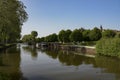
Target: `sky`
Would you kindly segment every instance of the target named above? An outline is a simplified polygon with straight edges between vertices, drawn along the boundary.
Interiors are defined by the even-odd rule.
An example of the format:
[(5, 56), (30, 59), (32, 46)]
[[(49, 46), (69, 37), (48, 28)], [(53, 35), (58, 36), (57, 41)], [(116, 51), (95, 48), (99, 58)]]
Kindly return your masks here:
[(77, 28), (78, 29), (82, 27), (83, 28), (87, 29), (91, 29), (95, 27), (100, 27), (101, 24), (105, 29), (115, 29), (120, 30), (120, 0), (21, 0), (27, 8), (25, 9), (28, 14), (29, 19), (28, 17), (27, 23), (26, 21), (22, 27), (22, 35), (29, 34), (32, 32), (30, 31), (36, 31), (38, 32), (38, 36), (41, 37), (46, 36), (53, 33), (58, 33), (60, 30), (65, 29), (63, 30), (69, 29), (73, 30)]

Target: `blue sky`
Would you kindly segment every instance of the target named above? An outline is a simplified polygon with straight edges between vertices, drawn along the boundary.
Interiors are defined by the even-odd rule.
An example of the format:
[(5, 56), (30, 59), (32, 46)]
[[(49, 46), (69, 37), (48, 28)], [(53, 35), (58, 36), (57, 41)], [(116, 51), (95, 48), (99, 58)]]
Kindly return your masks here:
[(27, 34), (34, 30), (38, 32), (39, 36), (40, 37), (45, 36), (52, 33), (57, 33), (62, 29), (71, 29), (71, 30), (82, 27), (86, 29), (91, 29), (95, 27), (95, 26), (98, 27), (101, 25), (103, 26), (103, 28), (117, 29), (120, 30), (120, 0), (22, 0), (26, 7), (27, 7), (26, 10), (29, 16), (29, 18), (27, 22), (25, 22), (22, 28), (22, 35)]

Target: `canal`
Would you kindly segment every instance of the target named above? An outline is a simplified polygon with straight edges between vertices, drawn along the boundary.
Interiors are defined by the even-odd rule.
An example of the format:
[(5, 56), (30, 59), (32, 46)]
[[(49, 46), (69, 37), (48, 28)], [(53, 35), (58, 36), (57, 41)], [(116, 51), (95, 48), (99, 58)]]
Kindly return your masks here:
[(120, 80), (120, 59), (118, 59), (102, 56), (96, 56), (95, 58), (91, 57), (87, 57), (80, 55), (74, 54), (74, 52), (64, 51), (57, 50), (35, 49), (26, 45), (21, 44), (18, 46), (12, 47), (6, 50), (0, 52), (0, 80)]

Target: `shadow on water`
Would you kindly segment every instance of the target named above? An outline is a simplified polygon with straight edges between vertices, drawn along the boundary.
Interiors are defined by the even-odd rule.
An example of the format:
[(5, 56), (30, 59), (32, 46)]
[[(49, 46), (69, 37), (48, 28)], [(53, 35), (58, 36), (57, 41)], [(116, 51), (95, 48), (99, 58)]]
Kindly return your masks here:
[(9, 48), (0, 52), (0, 80), (27, 80), (27, 78), (25, 78), (22, 76), (22, 72), (20, 70), (20, 63), (21, 59), (20, 54), (21, 51), (19, 47), (18, 49), (17, 46), (15, 46), (10, 48)]

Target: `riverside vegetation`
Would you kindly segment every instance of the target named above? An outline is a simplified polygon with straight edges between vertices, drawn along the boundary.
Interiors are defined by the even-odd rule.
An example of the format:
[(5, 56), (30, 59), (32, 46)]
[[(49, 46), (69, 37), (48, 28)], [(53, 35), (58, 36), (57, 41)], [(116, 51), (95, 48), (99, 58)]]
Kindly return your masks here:
[[(58, 34), (54, 33), (44, 37), (38, 38), (40, 37), (34, 39), (36, 40), (33, 40), (32, 35), (33, 37), (32, 32), (33, 32), (32, 30), (31, 34), (25, 35), (23, 36), (22, 41), (25, 42), (31, 43), (36, 41), (37, 43), (44, 42), (60, 42), (64, 45), (72, 45), (70, 44), (75, 45), (80, 45), (95, 46), (96, 48), (96, 53), (102, 55), (111, 56), (120, 57), (120, 31), (107, 29), (103, 29), (101, 25), (100, 28), (100, 29), (96, 27), (94, 27), (91, 31), (90, 29), (86, 29), (82, 28), (73, 30), (73, 31), (69, 29), (67, 30), (63, 30), (59, 31), (59, 33)], [(33, 31), (36, 32), (37, 35), (37, 31)]]
[(120, 38), (104, 38), (99, 41), (98, 42), (96, 46), (96, 50), (98, 54), (109, 56), (119, 57), (120, 59)]
[(23, 1), (15, 0), (0, 0), (0, 48), (3, 48), (9, 45), (11, 45), (11, 44), (16, 42), (19, 41), (20, 37), (21, 39), (21, 27), (23, 24), (28, 18), (28, 16), (25, 10), (25, 8), (26, 8), (22, 2)]
[[(64, 44), (69, 44), (86, 45), (96, 45), (96, 50), (98, 54), (106, 55), (111, 56), (120, 56), (120, 49), (119, 51), (120, 45), (119, 46), (120, 40), (119, 41), (120, 36), (120, 31), (107, 29), (103, 29), (101, 24), (100, 28), (94, 27), (94, 28), (90, 30), (91, 29), (86, 29), (82, 28), (78, 29), (74, 29), (73, 31), (69, 29), (67, 30), (61, 30), (58, 34), (54, 33), (44, 37), (38, 38), (37, 37), (38, 34), (37, 31), (32, 31), (31, 34), (25, 35), (23, 36), (22, 41), (27, 43), (36, 45), (36, 43), (45, 42), (60, 42)], [(28, 18), (28, 16), (25, 10), (26, 7), (25, 6), (22, 2), (23, 1), (15, 0), (0, 0), (0, 33), (0, 49), (6, 47), (7, 47), (13, 43), (19, 42), (21, 37), (21, 27), (23, 24)]]

